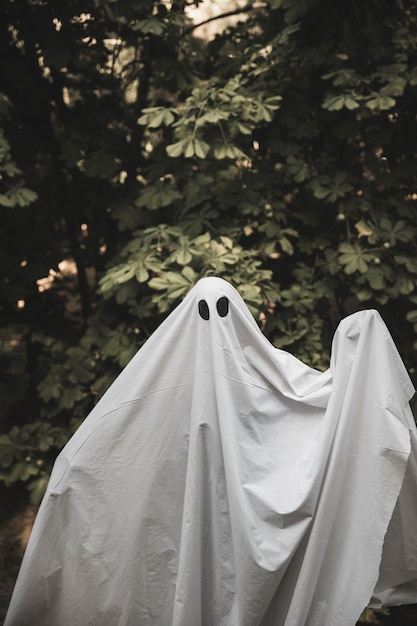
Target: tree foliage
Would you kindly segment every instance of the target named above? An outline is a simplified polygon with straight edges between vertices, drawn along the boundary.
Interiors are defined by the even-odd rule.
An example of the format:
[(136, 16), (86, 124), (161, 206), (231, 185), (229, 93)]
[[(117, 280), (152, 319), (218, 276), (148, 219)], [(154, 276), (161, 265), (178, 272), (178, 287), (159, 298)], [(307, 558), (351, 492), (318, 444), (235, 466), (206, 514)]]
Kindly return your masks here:
[(155, 328), (200, 277), (211, 274), (224, 277), (237, 287), (270, 340), (316, 368), (327, 368), (332, 334), (339, 320), (353, 310), (374, 307), (381, 311), (413, 376), (417, 344), (416, 171), (417, 18), (412, 0), (367, 0), (363, 3), (328, 0), (267, 0), (236, 9), (237, 18), (212, 38), (204, 38), (188, 14), (193, 1), (113, 0), (2, 0), (0, 30), (0, 351), (2, 414), (0, 418), (0, 478), (8, 485), (24, 481), (36, 502), (42, 495), (54, 456), (114, 378)]

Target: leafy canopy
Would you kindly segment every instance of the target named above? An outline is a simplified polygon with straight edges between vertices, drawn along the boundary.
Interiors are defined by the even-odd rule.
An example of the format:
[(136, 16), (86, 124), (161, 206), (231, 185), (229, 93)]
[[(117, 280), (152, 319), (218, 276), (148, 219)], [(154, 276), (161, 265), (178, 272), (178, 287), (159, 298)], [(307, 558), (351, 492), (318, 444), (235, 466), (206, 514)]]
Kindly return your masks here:
[(117, 374), (161, 321), (202, 275), (220, 275), (236, 285), (270, 340), (316, 368), (327, 368), (332, 334), (341, 317), (363, 307), (380, 309), (414, 377), (417, 341), (416, 176), (417, 17), (411, 0), (390, 0), (336, 3), (332, 0), (271, 0), (236, 8), (236, 15), (211, 38), (191, 20), (189, 9), (209, 2), (134, 0), (80, 1), (4, 0), (0, 32), (0, 352), (2, 412), (0, 419), (0, 478), (8, 485), (25, 482), (35, 502), (41, 498), (54, 457)]

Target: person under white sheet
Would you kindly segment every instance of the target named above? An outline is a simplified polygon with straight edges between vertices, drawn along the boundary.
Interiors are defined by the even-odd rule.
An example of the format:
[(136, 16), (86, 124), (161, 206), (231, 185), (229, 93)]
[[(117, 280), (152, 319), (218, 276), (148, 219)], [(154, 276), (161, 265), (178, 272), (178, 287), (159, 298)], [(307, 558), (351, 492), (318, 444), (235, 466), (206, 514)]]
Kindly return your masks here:
[(369, 309), (346, 317), (335, 332), (329, 369), (323, 373), (310, 367), (287, 352), (276, 348), (265, 338), (236, 289), (219, 277), (202, 278), (141, 348), (92, 411), (57, 458), (25, 553), (4, 626), (350, 626), (356, 623), (364, 607), (417, 602), (417, 437), (409, 405), (414, 389), (389, 332), (378, 313)]

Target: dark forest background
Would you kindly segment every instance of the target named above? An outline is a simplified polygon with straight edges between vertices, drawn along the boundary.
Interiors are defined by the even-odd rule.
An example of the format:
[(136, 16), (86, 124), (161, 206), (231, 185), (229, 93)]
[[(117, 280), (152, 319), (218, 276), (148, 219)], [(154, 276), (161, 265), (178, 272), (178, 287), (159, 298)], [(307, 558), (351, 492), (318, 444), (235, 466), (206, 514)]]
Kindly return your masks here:
[[(416, 381), (417, 317), (417, 118), (417, 10), (413, 0), (272, 0), (228, 3), (227, 19), (214, 19), (209, 1), (95, 0), (0, 0), (0, 472), (3, 534), (0, 561), (6, 567), (19, 560), (20, 544), (10, 528), (41, 500), (55, 456), (133, 354), (201, 276), (218, 275), (235, 284), (271, 342), (320, 370), (328, 367), (333, 330), (344, 316), (362, 308), (377, 308), (391, 332), (412, 378)], [(368, 613), (363, 619), (381, 623), (393, 617)]]

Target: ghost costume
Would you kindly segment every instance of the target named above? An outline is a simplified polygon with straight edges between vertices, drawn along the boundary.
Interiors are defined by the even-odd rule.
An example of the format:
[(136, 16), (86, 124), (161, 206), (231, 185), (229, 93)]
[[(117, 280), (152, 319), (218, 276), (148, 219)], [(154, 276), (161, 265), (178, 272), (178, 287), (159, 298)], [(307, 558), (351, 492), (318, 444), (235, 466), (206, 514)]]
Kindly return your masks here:
[(267, 341), (236, 289), (220, 278), (202, 278), (140, 349), (58, 456), (25, 553), (4, 626), (354, 626), (364, 607), (417, 602), (417, 431), (408, 405), (414, 389), (395, 346), (379, 314), (373, 310), (361, 311), (343, 319), (335, 333), (329, 371), (319, 372)]

